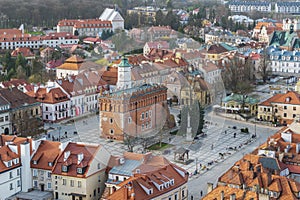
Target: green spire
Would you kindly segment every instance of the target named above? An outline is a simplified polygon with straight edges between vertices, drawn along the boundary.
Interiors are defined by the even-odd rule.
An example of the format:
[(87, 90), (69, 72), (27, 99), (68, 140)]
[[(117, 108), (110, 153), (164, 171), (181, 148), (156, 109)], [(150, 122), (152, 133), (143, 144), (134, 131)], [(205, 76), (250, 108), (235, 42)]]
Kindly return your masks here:
[(118, 66), (119, 67), (131, 67), (131, 65), (129, 63), (128, 59), (124, 56), (122, 56), (121, 61)]

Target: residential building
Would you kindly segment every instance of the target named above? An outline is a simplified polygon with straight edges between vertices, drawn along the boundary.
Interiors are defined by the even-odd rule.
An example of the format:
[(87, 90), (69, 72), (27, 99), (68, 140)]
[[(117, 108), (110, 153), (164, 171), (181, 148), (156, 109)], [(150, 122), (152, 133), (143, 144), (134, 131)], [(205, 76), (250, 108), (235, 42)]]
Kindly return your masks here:
[(124, 140), (124, 137), (131, 136), (151, 135), (156, 134), (157, 130), (163, 126), (163, 122), (166, 116), (167, 107), (166, 103), (167, 99), (167, 88), (160, 85), (154, 85), (148, 84), (133, 86), (131, 78), (131, 66), (129, 63), (127, 58), (123, 57), (118, 67), (118, 76), (115, 90), (110, 92), (111, 93), (106, 92), (101, 95), (99, 99), (100, 117), (100, 127), (101, 137), (118, 140)]
[(15, 87), (19, 89), (21, 91), (25, 93), (30, 91), (34, 89), (33, 88), (34, 86), (25, 80), (23, 79), (12, 79), (9, 81), (4, 81), (0, 83), (0, 87), (3, 88), (10, 88)]
[(101, 20), (106, 21), (110, 21), (112, 25), (112, 29), (114, 33), (115, 32), (118, 30), (124, 30), (124, 19), (119, 12), (115, 9), (106, 8), (103, 12), (99, 18)]
[(254, 28), (253, 31), (252, 37), (256, 39), (258, 39), (258, 41), (262, 43), (269, 44), (270, 40), (270, 35), (275, 31), (281, 31), (283, 26), (282, 23), (264, 22), (258, 22)]
[(270, 98), (258, 104), (258, 109), (257, 118), (261, 120), (270, 121), (274, 122), (275, 123), (285, 124), (290, 123), (296, 118), (299, 113), (300, 107), (300, 94), (294, 91), (287, 91), (286, 93), (280, 94), (276, 94)]
[(296, 1), (287, 1), (283, 2), (279, 2), (275, 3), (275, 11), (276, 13), (293, 14), (299, 14), (300, 12), (300, 2)]
[(176, 31), (172, 30), (173, 29), (169, 26), (152, 26), (147, 30), (148, 38), (151, 40), (149, 41), (154, 41), (163, 38), (177, 38), (177, 34)]
[(199, 70), (203, 73), (203, 77), (205, 81), (211, 85), (212, 85), (220, 81), (221, 81), (221, 73), (222, 69), (220, 68), (215, 64), (211, 62), (207, 61), (201, 64), (200, 65)]
[(21, 164), (20, 157), (16, 152), (15, 153), (16, 149), (12, 149), (7, 145), (2, 145), (4, 146), (0, 146), (0, 191), (2, 191), (0, 194), (0, 199), (5, 199), (21, 191)]
[(98, 67), (99, 69), (99, 65), (93, 62), (89, 61), (85, 61), (79, 56), (74, 55), (67, 59), (66, 59), (64, 63), (56, 68), (56, 76), (58, 79), (67, 78), (70, 76), (77, 75), (84, 70), (88, 69), (93, 70), (97, 70)]
[(49, 85), (45, 87), (35, 87), (34, 91), (28, 92), (27, 95), (33, 98), (37, 101), (41, 103), (42, 114), (42, 118), (44, 121), (51, 122), (56, 122), (70, 117), (71, 116), (70, 111), (70, 100), (66, 94), (59, 88), (55, 87), (54, 83), (51, 84), (53, 85)]
[(143, 199), (148, 200), (153, 199), (157, 200), (168, 199), (184, 200), (188, 198), (188, 192), (187, 185), (188, 175), (186, 171), (179, 167), (171, 163), (165, 158), (162, 156), (155, 156), (151, 153), (143, 154), (139, 154), (127, 152), (124, 152), (123, 156), (115, 159), (117, 164), (110, 169), (106, 185), (107, 189), (102, 198), (105, 200), (113, 200), (117, 199), (128, 200), (136, 200)]
[(255, 11), (264, 12), (271, 12), (272, 10), (271, 2), (267, 2), (249, 1), (239, 1), (233, 0), (235, 1), (230, 1), (228, 5), (229, 5), (229, 9), (233, 12), (251, 12)]
[(65, 44), (76, 44), (80, 41), (79, 40), (78, 36), (75, 36), (70, 33), (63, 32), (57, 33), (51, 33), (47, 35), (43, 36), (35, 36), (28, 34), (23, 34), (21, 31), (17, 34), (11, 34), (10, 31), (8, 32), (3, 32), (3, 34), (0, 34), (0, 49), (6, 50), (9, 49), (11, 50), (22, 47), (27, 47), (33, 49), (38, 49), (45, 46), (48, 47), (52, 47), (54, 48), (60, 45)]
[(237, 48), (226, 44), (224, 43), (220, 43), (218, 44), (213, 44), (207, 47), (207, 52), (205, 53), (206, 55), (205, 59), (212, 60), (210, 61), (215, 61), (219, 60), (226, 55), (229, 55), (227, 54), (232, 53), (237, 51)]
[(10, 118), (10, 104), (6, 99), (1, 96), (0, 97), (0, 130), (1, 134), (6, 134), (4, 135), (12, 134), (12, 126)]
[(282, 50), (278, 48), (270, 47), (269, 54), (270, 63), (269, 65), (271, 70), (273, 74), (296, 75), (294, 74), (300, 73), (300, 52), (295, 50), (293, 51)]
[(129, 14), (137, 14), (137, 16), (145, 16), (147, 20), (152, 21), (154, 22), (155, 20), (156, 13), (159, 9), (160, 10), (164, 12), (166, 11), (162, 10), (159, 8), (151, 6), (141, 6), (139, 7), (135, 7), (131, 9), (128, 9), (127, 12)]
[(257, 112), (257, 108), (258, 106), (259, 100), (256, 99), (249, 96), (245, 96), (238, 94), (236, 94), (232, 93), (232, 94), (222, 99), (222, 109), (226, 112), (236, 113), (240, 113), (242, 111), (247, 112), (254, 116), (256, 116)]
[(65, 148), (63, 152), (59, 155), (52, 171), (52, 185), (53, 189), (54, 199), (71, 200), (75, 199), (80, 200), (98, 200), (101, 196), (104, 190), (105, 184), (105, 180), (107, 179), (105, 171), (108, 165), (110, 155), (104, 147), (100, 145), (96, 144), (74, 143), (70, 142)]
[(149, 54), (152, 49), (169, 49), (169, 45), (167, 41), (155, 41), (153, 42), (148, 42), (144, 45), (143, 50), (143, 54), (145, 55)]
[(35, 152), (34, 152), (32, 156), (30, 165), (31, 165), (32, 180), (32, 184), (33, 188), (41, 191), (53, 191), (52, 182), (52, 171), (54, 167), (56, 161), (59, 155), (63, 150), (62, 148), (63, 146), (64, 145), (59, 142), (55, 142), (46, 140), (42, 140), (37, 143), (39, 143), (37, 148)]
[(11, 121), (12, 131), (8, 134), (16, 134), (24, 136), (39, 134), (43, 125), (41, 113), (40, 103), (33, 98), (25, 94), (15, 87), (12, 88), (0, 89), (0, 96), (6, 100), (10, 104), (9, 113), (10, 114), (9, 119)]
[(283, 30), (285, 31), (289, 31), (291, 30), (295, 31), (299, 31), (300, 29), (300, 21), (298, 19), (294, 19), (286, 18), (287, 19), (283, 19)]
[(25, 59), (26, 59), (28, 63), (33, 62), (31, 61), (35, 59), (35, 55), (31, 50), (29, 47), (19, 47), (17, 48), (11, 52), (11, 57), (16, 58), (17, 58), (20, 53)]
[(103, 92), (108, 89), (108, 84), (101, 78), (101, 74), (96, 71), (86, 71), (76, 76), (69, 76), (68, 79), (60, 79), (56, 80), (56, 86), (60, 88), (63, 92), (67, 94), (71, 105), (70, 109), (70, 113), (71, 117), (78, 116), (89, 112), (98, 111), (98, 98), (100, 94), (100, 91)]
[(113, 29), (111, 21), (98, 19), (83, 19), (85, 20), (77, 19), (79, 20), (73, 19), (65, 19), (60, 21), (59, 21), (57, 25), (57, 31), (58, 33), (63, 32), (67, 32), (71, 33), (75, 35), (84, 36), (97, 36), (101, 37), (102, 32), (105, 31), (113, 31)]

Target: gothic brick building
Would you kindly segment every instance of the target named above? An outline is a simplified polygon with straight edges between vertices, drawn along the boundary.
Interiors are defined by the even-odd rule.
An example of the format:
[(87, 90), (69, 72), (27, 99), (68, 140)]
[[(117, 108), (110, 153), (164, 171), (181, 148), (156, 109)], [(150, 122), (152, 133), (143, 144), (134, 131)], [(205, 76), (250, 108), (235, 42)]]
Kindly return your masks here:
[(122, 60), (118, 67), (118, 78), (116, 90), (106, 94), (102, 94), (99, 99), (100, 121), (100, 127), (101, 137), (109, 139), (124, 140), (126, 136), (143, 137), (152, 136), (160, 131), (165, 123), (168, 116), (167, 97), (167, 87), (159, 85), (144, 84), (139, 86), (131, 87), (131, 67), (126, 58), (122, 58)]

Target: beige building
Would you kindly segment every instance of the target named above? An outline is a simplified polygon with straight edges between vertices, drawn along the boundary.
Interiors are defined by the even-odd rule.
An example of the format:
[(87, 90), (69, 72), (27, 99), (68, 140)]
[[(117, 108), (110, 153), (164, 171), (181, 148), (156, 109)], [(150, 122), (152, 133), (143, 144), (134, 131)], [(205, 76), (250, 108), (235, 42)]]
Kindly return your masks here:
[(56, 161), (57, 158), (61, 152), (61, 147), (62, 147), (60, 142), (56, 142), (44, 140), (43, 140), (39, 142), (38, 143), (38, 147), (34, 154), (33, 155), (31, 161), (31, 166), (33, 178), (33, 188), (36, 189), (43, 191), (51, 191), (53, 190), (52, 183), (52, 170)]
[(102, 146), (94, 144), (76, 143), (69, 143), (64, 150), (60, 156), (59, 156), (52, 172), (52, 182), (54, 195), (54, 199), (71, 200), (98, 200), (101, 196), (104, 190), (106, 177), (105, 171), (109, 161), (110, 155)]
[(292, 91), (288, 91), (287, 93), (281, 94), (277, 94), (263, 102), (258, 105), (258, 112), (257, 116), (260, 120), (271, 121), (276, 123), (278, 122), (282, 124), (290, 123), (296, 118), (299, 113), (300, 109), (300, 95), (298, 92)]

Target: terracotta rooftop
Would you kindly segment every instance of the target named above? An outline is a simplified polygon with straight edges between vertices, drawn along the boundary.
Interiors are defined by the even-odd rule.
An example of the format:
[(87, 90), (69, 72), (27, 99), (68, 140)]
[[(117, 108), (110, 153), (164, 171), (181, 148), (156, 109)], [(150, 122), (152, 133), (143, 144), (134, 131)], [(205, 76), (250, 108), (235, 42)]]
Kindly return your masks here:
[(20, 54), (26, 58), (28, 57), (32, 57), (36, 56), (34, 54), (29, 47), (19, 47), (12, 51), (11, 55), (12, 57), (16, 57)]
[(47, 91), (49, 89), (45, 88), (37, 88), (39, 89), (35, 92), (33, 91), (27, 92), (27, 95), (34, 98), (38, 101), (44, 103), (55, 104), (61, 102), (68, 101), (69, 99), (67, 95), (59, 88), (52, 88)]
[(56, 160), (61, 152), (60, 149), (60, 142), (55, 142), (46, 140), (42, 140), (38, 148), (33, 156), (31, 160), (31, 168), (41, 169), (46, 170), (52, 170), (56, 161)]
[(258, 105), (267, 106), (271, 106), (272, 103), (281, 103), (295, 105), (300, 105), (300, 94), (295, 91), (288, 91), (287, 93), (281, 94), (276, 94), (270, 98), (263, 102)]
[[(119, 189), (104, 199), (109, 200), (114, 200), (118, 199), (127, 200), (139, 200), (141, 199), (148, 200), (159, 197), (159, 196), (169, 192), (181, 186), (186, 183), (187, 183), (188, 177), (187, 173), (182, 169), (178, 167), (170, 163), (164, 167), (160, 167), (148, 173), (135, 174), (134, 176), (124, 181), (118, 185)], [(168, 187), (163, 187), (159, 189), (156, 184), (163, 184), (164, 182), (170, 182)], [(152, 190), (152, 192), (148, 194), (147, 190)], [(169, 181), (173, 179), (173, 184)], [(131, 197), (134, 192), (134, 198)], [(128, 187), (132, 187), (129, 191)], [(178, 172), (181, 170), (182, 174)]]
[[(89, 170), (90, 165), (96, 153), (101, 147), (100, 145), (85, 144), (79, 143), (74, 143), (70, 142), (63, 151), (58, 158), (54, 168), (52, 172), (53, 174), (69, 176), (82, 178), (87, 176), (87, 173)], [(77, 170), (78, 166), (82, 168), (82, 174), (77, 174)], [(79, 164), (79, 154), (83, 155), (82, 159)], [(62, 171), (63, 166), (67, 167), (67, 171), (66, 172)]]
[(17, 108), (34, 104), (35, 104), (39, 103), (33, 98), (27, 95), (15, 87), (12, 88), (0, 89), (0, 95), (7, 100), (10, 104), (12, 109), (16, 109)]
[[(0, 146), (0, 173), (4, 172), (4, 171), (8, 170), (21, 166), (21, 163), (19, 155), (18, 155), (14, 152), (6, 145), (4, 146)], [(12, 161), (11, 166), (6, 165), (5, 162), (9, 162), (7, 161)], [(15, 162), (14, 159), (18, 159), (18, 163)]]
[(12, 79), (9, 81), (3, 81), (2, 84), (5, 88), (7, 88), (11, 86), (13, 87), (17, 87), (21, 85), (30, 85), (29, 82), (25, 81), (27, 80), (21, 79)]

